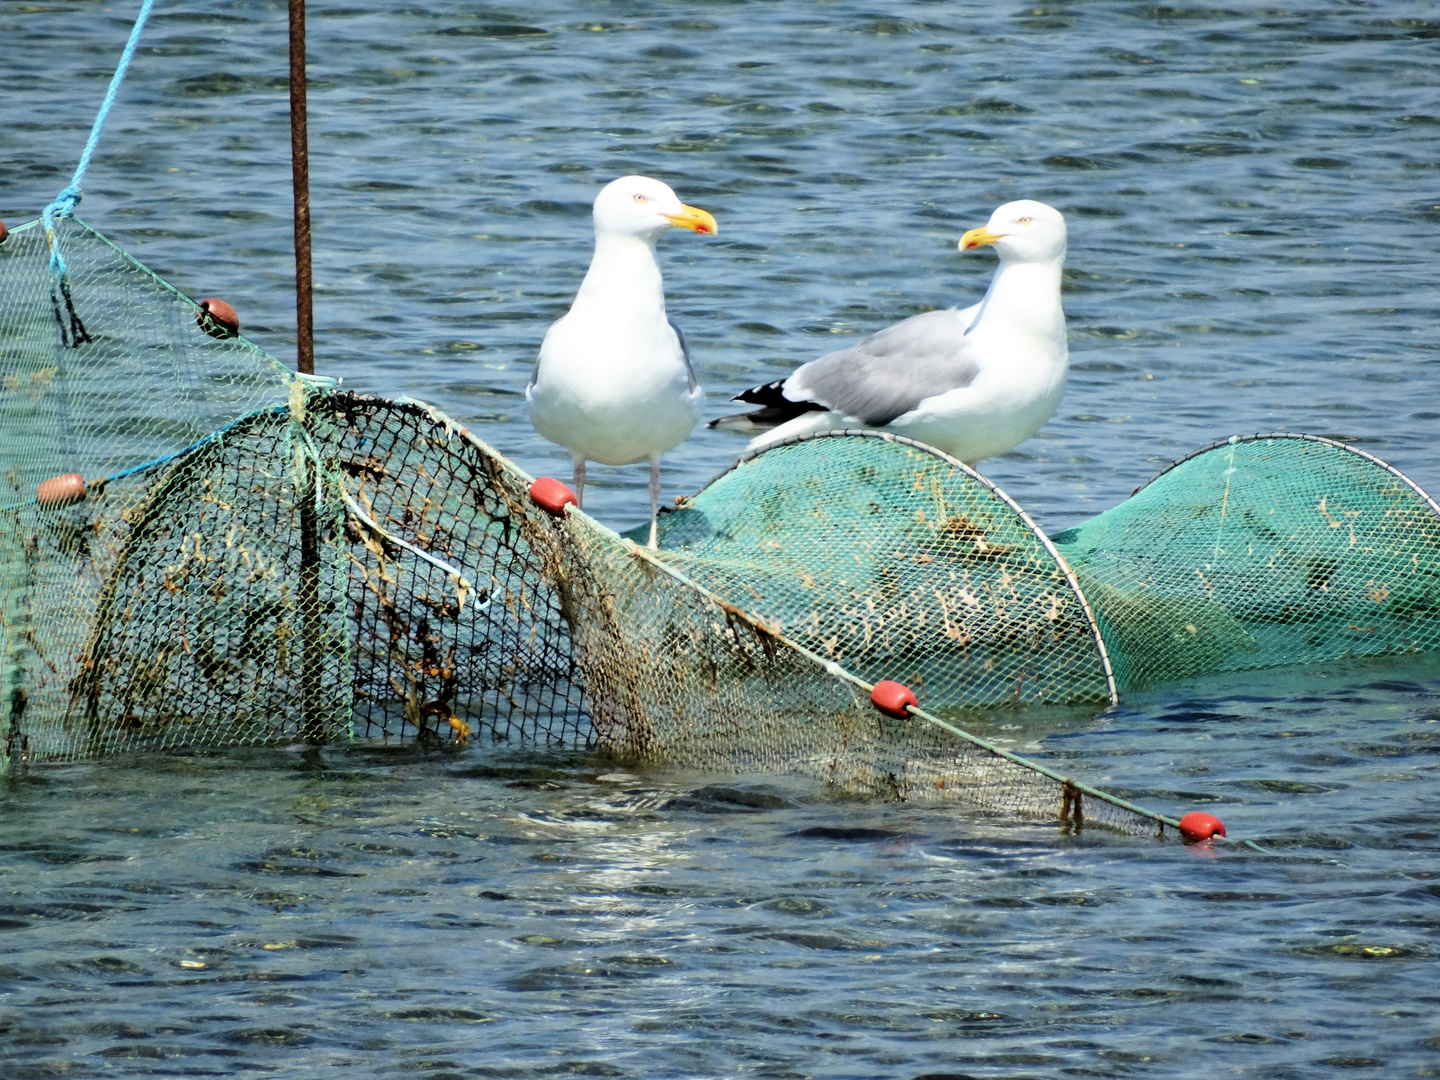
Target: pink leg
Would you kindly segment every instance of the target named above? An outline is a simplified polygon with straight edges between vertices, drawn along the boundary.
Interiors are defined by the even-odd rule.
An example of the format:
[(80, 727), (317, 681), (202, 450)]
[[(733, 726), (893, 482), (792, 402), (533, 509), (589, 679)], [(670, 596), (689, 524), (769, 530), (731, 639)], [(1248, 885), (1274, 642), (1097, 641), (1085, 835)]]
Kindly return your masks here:
[(584, 457), (575, 454), (574, 459), (573, 483), (576, 494), (578, 507), (583, 509), (583, 495), (586, 478), (586, 461)]
[(653, 550), (658, 548), (657, 537), (657, 528), (658, 506), (661, 488), (660, 475), (660, 455), (655, 455), (650, 460), (651, 468), (649, 486), (650, 506), (650, 528), (648, 544), (648, 548)]

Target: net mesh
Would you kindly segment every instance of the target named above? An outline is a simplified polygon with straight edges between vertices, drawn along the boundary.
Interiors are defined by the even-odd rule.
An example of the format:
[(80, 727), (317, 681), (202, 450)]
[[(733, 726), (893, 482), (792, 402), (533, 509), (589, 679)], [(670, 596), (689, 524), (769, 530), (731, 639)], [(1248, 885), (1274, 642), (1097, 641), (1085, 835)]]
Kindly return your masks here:
[(662, 520), (661, 541), (668, 560), (716, 592), (763, 616), (786, 635), (871, 681), (894, 678), (912, 687), (922, 704), (933, 709), (1013, 705), (1108, 703), (1114, 692), (1093, 617), (1073, 576), (1045, 537), (1022, 510), (972, 469), (931, 448), (886, 433), (832, 432), (784, 444), (742, 461)]
[[(1237, 439), (1179, 464), (1120, 506), (1049, 541), (1022, 510), (975, 472), (923, 445), (872, 432), (826, 433), (744, 459), (661, 520), (662, 550), (650, 552), (574, 510), (554, 517), (529, 496), (530, 478), (470, 432), (421, 402), (364, 397), (288, 373), (254, 345), (196, 317), (196, 305), (81, 222), (62, 218), (57, 238), (68, 259), (75, 320), (53, 289), (43, 231), (21, 226), (0, 249), (0, 467), (10, 493), (0, 509), (0, 629), (4, 666), (0, 745), (8, 757), (41, 762), (133, 750), (352, 740), (449, 743), (518, 738), (712, 770), (797, 772), (886, 797), (956, 800), (986, 811), (1107, 824), (1136, 833), (1174, 822), (1024, 760), (955, 726), (964, 709), (1107, 704), (1121, 688), (1209, 671), (1432, 646), (1438, 517), (1429, 499), (1384, 464), (1324, 439)], [(915, 688), (921, 709), (893, 718), (871, 705), (872, 682), (895, 678)]]
[(1233, 438), (1176, 463), (1117, 507), (1053, 537), (1095, 609), (1121, 689), (1146, 688), (1166, 680), (1210, 673), (1435, 649), (1440, 638), (1440, 507), (1408, 479), (1386, 464), (1345, 444), (1313, 436), (1275, 434)]

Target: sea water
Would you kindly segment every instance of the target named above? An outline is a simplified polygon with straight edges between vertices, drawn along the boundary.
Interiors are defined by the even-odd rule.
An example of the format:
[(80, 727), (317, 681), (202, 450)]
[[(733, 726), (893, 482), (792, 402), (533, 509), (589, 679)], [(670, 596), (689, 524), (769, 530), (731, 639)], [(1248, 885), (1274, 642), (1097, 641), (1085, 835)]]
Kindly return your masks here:
[[(359, 750), (130, 759), (30, 770), (0, 788), (0, 1076), (724, 1077), (1427, 1076), (1440, 1074), (1440, 666), (1402, 658), (1162, 687), (1095, 716), (1043, 725), (997, 716), (982, 733), (1161, 811), (1209, 810), (1259, 846), (1192, 847), (854, 798), (793, 778), (698, 775), (486, 742), (455, 753)], [(1040, 198), (1067, 214), (1071, 387), (1042, 433), (982, 469), (1053, 531), (1115, 504), (1174, 457), (1237, 432), (1297, 430), (1344, 437), (1439, 489), (1435, 227), (1440, 223), (1440, 17), (1418, 2), (1255, 4), (724, 2), (310, 4), (309, 42), (318, 368), (353, 389), (430, 400), (534, 473), (567, 474), (569, 455), (529, 429), (522, 393), (543, 329), (566, 309), (590, 256), (589, 202), (602, 183), (631, 171), (660, 177), (720, 220), (720, 236), (669, 235), (659, 243), (671, 314), (687, 332), (713, 418), (732, 395), (905, 316), (979, 298), (994, 255), (956, 252), (955, 240), (1007, 199)], [(80, 215), (186, 291), (234, 303), (249, 336), (287, 361), (293, 356), (285, 18), (281, 0), (161, 0), (88, 176)], [(0, 2), (0, 219), (32, 218), (68, 180), (138, 2)], [(665, 458), (666, 498), (693, 490), (736, 457), (742, 440), (703, 431)], [(646, 515), (645, 468), (590, 468), (589, 508), (620, 528)]]

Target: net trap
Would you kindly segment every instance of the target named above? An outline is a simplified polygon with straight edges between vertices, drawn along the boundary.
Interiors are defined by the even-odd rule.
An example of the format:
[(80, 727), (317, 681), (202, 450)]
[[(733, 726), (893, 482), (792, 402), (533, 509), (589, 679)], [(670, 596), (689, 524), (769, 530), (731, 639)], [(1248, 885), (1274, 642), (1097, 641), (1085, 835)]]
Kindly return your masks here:
[(988, 812), (1206, 838), (1224, 827), (1204, 813), (1175, 819), (1131, 804), (963, 730), (966, 710), (1111, 706), (1125, 692), (1203, 674), (1433, 649), (1440, 643), (1440, 506), (1391, 466), (1340, 442), (1290, 433), (1235, 437), (1181, 460), (1115, 508), (1052, 537), (979, 473), (929, 447), (877, 431), (825, 432), (751, 454), (660, 519), (660, 548), (652, 552), (579, 512), (564, 484), (531, 478), (466, 428), (419, 401), (358, 396), (323, 378), (290, 372), (245, 337), (229, 304), (190, 299), (75, 216), (79, 181), (124, 68), (123, 61), (71, 186), (37, 220), (0, 233), (0, 767), (144, 751), (369, 740), (450, 744), (519, 739), (707, 770), (800, 773), (880, 797), (953, 801)]
[(296, 375), (80, 221), (66, 216), (52, 230), (67, 259), (70, 302), (87, 340), (61, 335), (51, 290), (51, 242), (40, 222), (16, 227), (0, 248), (0, 469), (7, 493), (0, 514), (4, 747), (12, 761), (60, 761), (126, 751), (371, 739), (454, 742), (513, 737), (713, 770), (790, 771), (893, 798), (953, 800), (990, 811), (1105, 822), (1133, 832), (1178, 825), (962, 731), (963, 710), (1059, 704), (1104, 708), (1125, 691), (1200, 674), (1435, 647), (1440, 511), (1395, 469), (1338, 442), (1290, 434), (1234, 438), (1179, 462), (1119, 506), (1052, 538), (981, 475), (925, 446), (873, 431), (818, 434), (744, 459), (661, 519), (661, 549), (652, 553), (574, 509), (562, 484), (533, 480), (468, 430), (421, 402), (346, 394), (328, 380)]

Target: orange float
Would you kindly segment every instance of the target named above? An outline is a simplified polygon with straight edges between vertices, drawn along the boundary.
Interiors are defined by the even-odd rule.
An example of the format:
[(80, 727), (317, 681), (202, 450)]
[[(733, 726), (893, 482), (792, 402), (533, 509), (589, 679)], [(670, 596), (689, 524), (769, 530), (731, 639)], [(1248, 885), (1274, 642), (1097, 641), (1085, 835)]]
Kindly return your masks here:
[(1224, 837), (1226, 833), (1224, 824), (1216, 817), (1205, 812), (1193, 811), (1179, 818), (1179, 830), (1186, 841), (1197, 842), (1208, 840), (1217, 835)]
[(871, 693), (872, 704), (885, 715), (900, 719), (907, 718), (909, 714), (909, 708), (918, 707), (918, 700), (915, 694), (905, 685), (892, 680), (883, 680), (874, 686)]
[(529, 493), (533, 501), (548, 513), (555, 516), (564, 515), (566, 505), (578, 505), (578, 498), (572, 489), (554, 477), (540, 477), (533, 482), (529, 489)]
[(240, 327), (238, 314), (231, 305), (217, 298), (211, 298), (200, 301), (195, 320), (204, 332), (213, 337), (223, 339), (238, 336)]
[(37, 502), (43, 509), (54, 509), (69, 505), (83, 500), (86, 495), (86, 483), (80, 473), (68, 473), (52, 477), (40, 483), (37, 487)]

